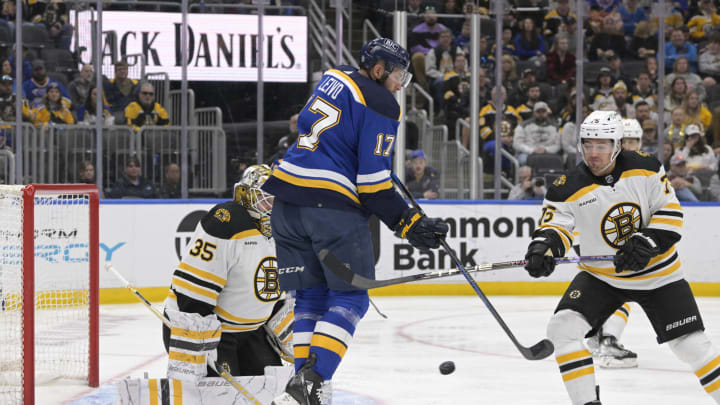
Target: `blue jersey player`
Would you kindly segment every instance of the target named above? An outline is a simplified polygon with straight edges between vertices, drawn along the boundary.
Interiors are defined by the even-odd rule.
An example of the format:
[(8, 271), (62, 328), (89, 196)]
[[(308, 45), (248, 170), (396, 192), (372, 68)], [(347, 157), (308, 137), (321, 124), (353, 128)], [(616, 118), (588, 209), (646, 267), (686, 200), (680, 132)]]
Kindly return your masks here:
[(320, 262), (317, 253), (326, 248), (362, 276), (374, 279), (374, 258), (368, 216), (373, 214), (418, 249), (425, 250), (439, 247), (438, 237), (444, 237), (449, 227), (439, 219), (422, 216), (408, 205), (395, 190), (391, 181), (392, 153), (401, 112), (393, 94), (409, 83), (412, 76), (407, 72), (410, 59), (407, 51), (391, 39), (377, 38), (364, 45), (359, 54), (360, 69), (342, 65), (326, 72), (298, 116), (299, 135), (262, 189), (276, 196), (271, 221), (276, 246), (281, 289), (295, 292), (293, 339), (296, 375), (288, 384), (285, 393), (274, 400), (275, 405), (326, 404), (331, 396), (330, 382), (348, 347), (357, 325), (368, 309), (369, 299), (367, 291), (357, 289), (339, 279)]

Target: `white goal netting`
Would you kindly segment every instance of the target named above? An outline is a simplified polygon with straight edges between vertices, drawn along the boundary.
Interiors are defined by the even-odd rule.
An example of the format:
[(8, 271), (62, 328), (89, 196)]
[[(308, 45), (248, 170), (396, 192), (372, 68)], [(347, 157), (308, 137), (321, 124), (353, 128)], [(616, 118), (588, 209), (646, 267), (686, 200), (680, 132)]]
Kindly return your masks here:
[[(74, 194), (70, 191), (37, 194), (33, 198), (33, 204), (29, 208), (23, 201), (23, 186), (0, 186), (0, 308), (0, 404), (26, 404), (23, 388), (26, 384), (26, 373), (33, 373), (36, 384), (42, 384), (59, 378), (88, 379), (90, 362), (90, 270), (89, 259), (90, 231), (89, 194)], [(34, 322), (30, 323), (28, 313), (23, 311), (24, 289), (32, 288)], [(27, 221), (30, 210), (34, 212), (33, 247), (24, 237), (23, 224)], [(34, 267), (23, 262), (23, 252), (32, 249)], [(27, 361), (29, 353), (34, 353), (34, 364)]]

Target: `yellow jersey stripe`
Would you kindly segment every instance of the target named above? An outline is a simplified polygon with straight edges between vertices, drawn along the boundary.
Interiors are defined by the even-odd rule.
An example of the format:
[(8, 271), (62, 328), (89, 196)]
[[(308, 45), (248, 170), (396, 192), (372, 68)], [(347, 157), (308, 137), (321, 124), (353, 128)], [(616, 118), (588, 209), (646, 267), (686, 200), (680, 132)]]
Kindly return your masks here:
[(631, 309), (628, 303), (626, 303), (621, 306), (626, 309), (629, 312)]
[(184, 280), (180, 279), (176, 277), (172, 277), (172, 284), (178, 287), (183, 288), (199, 295), (209, 298), (216, 301), (219, 295), (216, 291), (210, 291), (199, 287)]
[(389, 179), (385, 181), (377, 184), (369, 185), (358, 185), (357, 187), (359, 193), (375, 193), (387, 189), (391, 189), (393, 186), (392, 181)]
[(591, 353), (587, 350), (583, 350), (575, 352), (558, 356), (556, 358), (557, 363), (560, 364), (566, 363), (566, 362), (582, 358), (591, 356)]
[(366, 102), (364, 96), (362, 92), (352, 78), (343, 72), (339, 70), (335, 69), (331, 69), (327, 72), (331, 72), (343, 78), (348, 84), (352, 86), (354, 92), (358, 99), (362, 104), (366, 106)]
[[(681, 264), (680, 260), (678, 259), (669, 267), (662, 271), (658, 272), (654, 272), (648, 275), (630, 278), (613, 276), (612, 274), (616, 274), (614, 268), (596, 268), (598, 267), (588, 268), (591, 267), (580, 263), (579, 267), (583, 270), (589, 271), (593, 273), (600, 274), (606, 277), (618, 280), (632, 281), (641, 280), (645, 280), (653, 278), (660, 277), (668, 275), (672, 273), (680, 268)], [(630, 272), (625, 272), (626, 275)]]
[(172, 360), (179, 361), (187, 363), (196, 364), (203, 364), (206, 362), (205, 355), (193, 355), (174, 351), (170, 350), (169, 353), (169, 359)]
[(158, 383), (157, 379), (148, 379), (149, 397), (149, 401), (150, 405), (158, 405)]
[(231, 314), (226, 310), (221, 307), (217, 306), (214, 308), (214, 312), (220, 316), (234, 322), (241, 323), (261, 323), (267, 320), (270, 316), (263, 318), (251, 319), (238, 317)]
[(624, 178), (639, 176), (649, 177), (657, 173), (649, 170), (641, 169), (631, 169), (633, 170), (628, 170), (622, 173), (621, 175), (621, 179)]
[(713, 383), (705, 387), (705, 389), (707, 393), (711, 393), (720, 388), (720, 379), (719, 379)]
[(322, 348), (331, 351), (335, 353), (342, 358), (347, 351), (347, 347), (343, 344), (337, 340), (327, 336), (323, 335), (314, 334), (311, 341), (311, 346)]
[(625, 322), (626, 324), (628, 321), (628, 319), (626, 315), (621, 311), (615, 311), (615, 313), (613, 315), (617, 316), (623, 319)]
[(171, 335), (186, 338), (197, 340), (219, 339), (221, 335), (220, 329), (215, 330), (199, 331), (184, 329), (176, 327), (171, 327)]
[(680, 204), (678, 203), (669, 203), (661, 208), (666, 209), (672, 209), (681, 210), (682, 208)]
[(229, 239), (233, 240), (237, 240), (246, 238), (254, 236), (260, 236), (263, 234), (257, 229), (250, 229), (235, 234)]
[(583, 197), (583, 196), (600, 187), (600, 185), (594, 184), (590, 185), (582, 188), (569, 197), (566, 201), (567, 202), (573, 202)]
[(562, 378), (564, 382), (565, 382), (582, 377), (587, 375), (594, 374), (594, 366), (589, 366), (589, 367), (575, 371), (562, 375)]
[(182, 381), (180, 380), (172, 380), (173, 400), (173, 405), (182, 405)]
[(295, 359), (302, 358), (308, 358), (309, 356), (309, 351), (310, 347), (307, 345), (303, 345), (301, 346), (294, 346), (293, 351), (293, 352)]
[(182, 270), (186, 271), (202, 279), (208, 280), (217, 284), (224, 287), (226, 283), (225, 279), (217, 275), (210, 272), (205, 271), (198, 268), (190, 265), (184, 262), (182, 262), (176, 267)]
[(700, 378), (714, 369), (718, 366), (720, 365), (720, 356), (718, 356), (712, 360), (704, 366), (696, 371), (695, 373), (698, 378)]
[(340, 193), (358, 204), (360, 204), (358, 197), (352, 192), (336, 183), (327, 180), (313, 179), (308, 179), (297, 177), (280, 170), (274, 170), (272, 175), (288, 183), (298, 186), (304, 187), (325, 189)]
[(679, 219), (674, 219), (664, 218), (654, 217), (650, 219), (649, 224), (662, 224), (680, 227), (682, 227), (683, 223), (683, 220)]
[(226, 324), (227, 323), (222, 323), (222, 330), (225, 331), (230, 332), (234, 332), (249, 331), (258, 329), (261, 326), (238, 326)]

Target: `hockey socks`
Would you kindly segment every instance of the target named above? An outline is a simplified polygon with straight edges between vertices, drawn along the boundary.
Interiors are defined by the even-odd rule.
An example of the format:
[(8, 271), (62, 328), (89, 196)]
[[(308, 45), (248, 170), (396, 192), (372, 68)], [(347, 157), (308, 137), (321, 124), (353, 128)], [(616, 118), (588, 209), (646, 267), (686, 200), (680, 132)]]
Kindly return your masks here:
[(583, 340), (586, 333), (592, 328), (579, 313), (569, 310), (562, 310), (553, 315), (548, 325), (548, 337), (555, 347), (556, 358), (561, 376), (573, 405), (584, 405), (597, 399), (593, 359), (591, 353), (584, 347)]
[(706, 392), (720, 405), (720, 353), (712, 344), (705, 333), (701, 331), (696, 331), (673, 340), (668, 343), (675, 355), (681, 360), (689, 364), (695, 373)]
[(613, 336), (619, 341), (625, 328), (627, 324), (630, 312), (630, 307), (628, 303), (625, 303), (612, 314), (604, 324), (602, 327), (603, 335), (608, 335)]

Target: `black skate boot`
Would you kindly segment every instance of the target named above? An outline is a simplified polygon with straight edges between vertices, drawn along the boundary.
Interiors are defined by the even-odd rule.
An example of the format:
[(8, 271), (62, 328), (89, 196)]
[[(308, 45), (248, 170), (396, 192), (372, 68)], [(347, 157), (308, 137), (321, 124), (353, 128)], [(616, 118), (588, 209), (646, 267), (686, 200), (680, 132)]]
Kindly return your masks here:
[(637, 354), (623, 347), (614, 336), (607, 335), (602, 337), (600, 341), (600, 346), (597, 355), (597, 362), (599, 366), (606, 368), (632, 368), (638, 366), (637, 358)]
[(321, 376), (316, 373), (311, 367), (316, 363), (317, 358), (315, 353), (310, 353), (307, 361), (296, 374), (288, 383), (284, 393), (274, 399), (271, 405), (329, 405), (332, 393), (329, 382), (324, 382)]

